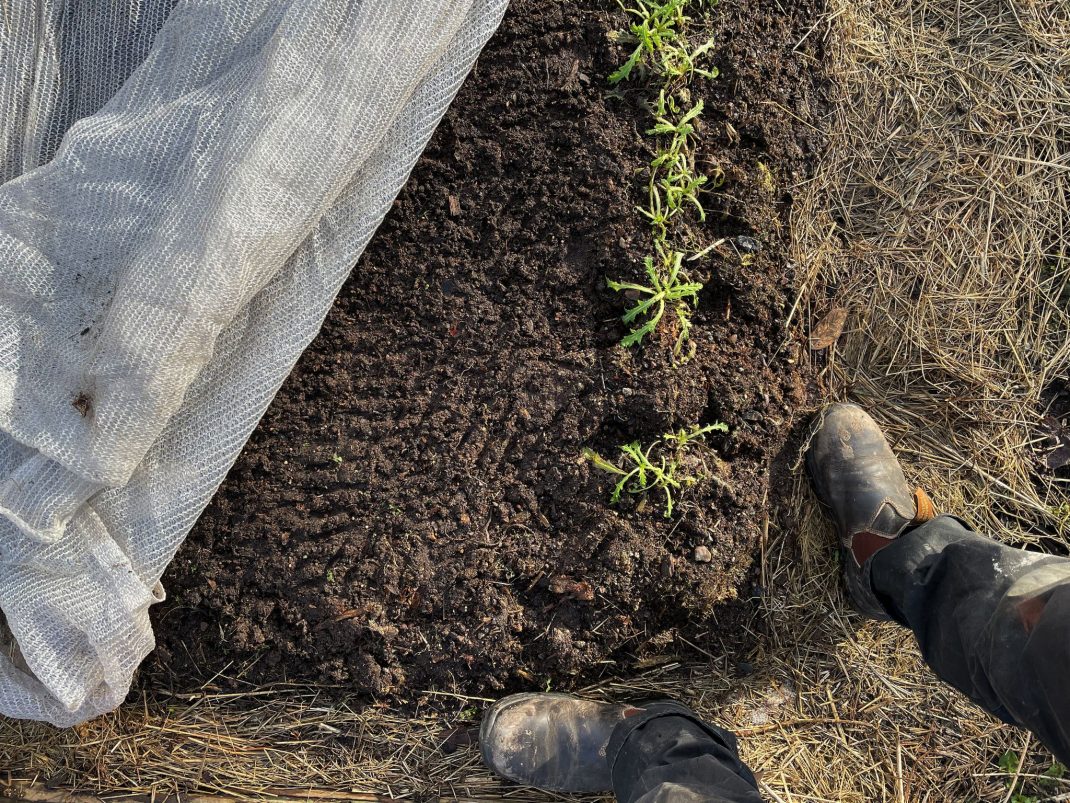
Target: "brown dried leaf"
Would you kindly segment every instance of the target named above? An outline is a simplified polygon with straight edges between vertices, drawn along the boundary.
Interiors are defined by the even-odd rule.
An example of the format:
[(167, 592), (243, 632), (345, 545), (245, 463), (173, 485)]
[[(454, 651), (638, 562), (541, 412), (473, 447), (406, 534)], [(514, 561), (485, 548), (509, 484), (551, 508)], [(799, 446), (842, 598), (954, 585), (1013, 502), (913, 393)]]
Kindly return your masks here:
[(594, 589), (588, 581), (577, 581), (567, 577), (561, 576), (557, 576), (551, 579), (550, 590), (556, 594), (569, 596), (579, 601), (593, 601), (595, 597)]
[(835, 307), (828, 313), (812, 329), (810, 335), (810, 349), (819, 350), (827, 348), (835, 344), (842, 332), (847, 318), (848, 313), (846, 309), (841, 307)]

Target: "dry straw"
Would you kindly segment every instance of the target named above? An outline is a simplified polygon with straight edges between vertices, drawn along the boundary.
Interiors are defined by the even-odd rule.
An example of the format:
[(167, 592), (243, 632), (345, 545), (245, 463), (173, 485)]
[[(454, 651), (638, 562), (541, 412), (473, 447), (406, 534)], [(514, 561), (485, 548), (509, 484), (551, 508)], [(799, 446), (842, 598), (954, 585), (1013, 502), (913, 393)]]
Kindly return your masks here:
[[(913, 479), (927, 487), (938, 504), (1004, 540), (1060, 550), (1066, 546), (1066, 488), (1036, 468), (1044, 389), (1067, 379), (1070, 356), (1068, 305), (1068, 177), (1070, 161), (1070, 0), (831, 1), (807, 37), (825, 39), (838, 85), (827, 120), (830, 147), (815, 177), (795, 190), (795, 257), (803, 283), (794, 319), (806, 331), (836, 308), (849, 313), (838, 347), (816, 366), (828, 397), (855, 399), (870, 408), (889, 432)], [(1013, 781), (1029, 783), (1052, 762), (1024, 733), (1000, 725), (936, 681), (920, 661), (908, 634), (891, 626), (866, 624), (844, 608), (827, 526), (800, 480), (789, 511), (772, 511), (761, 555), (764, 608), (750, 625), (759, 645), (743, 667), (724, 657), (715, 631), (698, 643), (711, 657), (704, 665), (668, 666), (588, 691), (610, 699), (676, 696), (739, 733), (743, 755), (759, 774), (768, 801), (1011, 801)], [(58, 800), (58, 787), (159, 797), (178, 790), (284, 798), (370, 800), (382, 797), (543, 800), (548, 796), (501, 786), (480, 769), (467, 720), (485, 701), (448, 698), (456, 715), (399, 716), (389, 710), (323, 703), (315, 690), (278, 687), (237, 695), (211, 694), (132, 704), (68, 733), (29, 723), (0, 722), (0, 768), (9, 768), (13, 794)], [(1024, 756), (1015, 778), (999, 770), (995, 761), (1008, 749)], [(1048, 786), (1048, 799), (1070, 799), (1070, 783)], [(795, 521), (791, 532), (778, 532), (776, 521)]]
[[(803, 191), (794, 218), (798, 260), (805, 266), (807, 287), (837, 286), (834, 303), (848, 309), (848, 334), (826, 376), (829, 385), (875, 410), (904, 457), (946, 506), (969, 516), (982, 529), (1009, 539), (1060, 547), (1066, 543), (1066, 488), (1036, 472), (1044, 389), (1069, 380), (1070, 194), (1070, 4), (1066, 0), (876, 3), (863, 10), (833, 0), (835, 24), (848, 35), (841, 71), (843, 99), (834, 112), (832, 148), (815, 179)], [(806, 312), (821, 314), (829, 303), (811, 294)]]

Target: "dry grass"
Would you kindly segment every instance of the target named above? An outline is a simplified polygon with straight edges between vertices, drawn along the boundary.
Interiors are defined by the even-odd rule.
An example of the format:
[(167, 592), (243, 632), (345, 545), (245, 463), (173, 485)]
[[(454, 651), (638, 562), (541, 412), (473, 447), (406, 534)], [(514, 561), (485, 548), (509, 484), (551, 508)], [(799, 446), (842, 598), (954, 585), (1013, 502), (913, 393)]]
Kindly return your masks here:
[[(1070, 203), (1070, 4), (1062, 0), (943, 0), (902, 5), (877, 1), (865, 10), (833, 0), (835, 23), (846, 35), (841, 74), (844, 96), (833, 123), (833, 147), (818, 176), (804, 191), (794, 217), (799, 261), (809, 267), (808, 287), (838, 285), (833, 304), (847, 308), (849, 333), (827, 375), (829, 385), (877, 411), (901, 454), (949, 508), (965, 512), (983, 529), (1013, 540), (1066, 543), (1066, 524), (1054, 511), (1067, 499), (1066, 488), (1037, 476), (1033, 447), (1042, 414), (1041, 391), (1056, 379), (1066, 381), (1070, 364), (1068, 332)], [(820, 315), (830, 302), (810, 296), (806, 310)]]
[[(913, 480), (929, 489), (939, 506), (968, 518), (983, 532), (1011, 543), (1066, 550), (1065, 485), (1037, 471), (1043, 389), (1066, 379), (1070, 368), (1070, 190), (1070, 4), (1064, 0), (943, 0), (912, 2), (830, 0), (829, 14), (810, 35), (830, 37), (840, 88), (829, 126), (831, 145), (815, 178), (799, 191), (792, 224), (798, 263), (808, 270), (797, 314), (808, 329), (835, 308), (847, 309), (847, 329), (820, 374), (830, 397), (854, 399), (872, 411), (887, 431)], [(745, 755), (765, 772), (772, 800), (1008, 801), (1013, 794), (995, 762), (1006, 749), (1029, 753), (1019, 773), (1036, 774), (1052, 762), (1023, 732), (1001, 726), (934, 679), (905, 633), (890, 625), (861, 624), (841, 604), (826, 549), (828, 527), (801, 486), (794, 495), (799, 542), (776, 557), (770, 572), (784, 596), (771, 606), (770, 660), (798, 691), (797, 717), (818, 723), (745, 741)], [(791, 645), (799, 631), (809, 634), (796, 648)], [(1070, 793), (1065, 783), (1046, 794)]]
[[(960, 512), (996, 538), (1054, 548), (1066, 547), (1065, 487), (1036, 473), (1035, 446), (1044, 387), (1069, 375), (1067, 178), (1070, 171), (1070, 0), (918, 0), (912, 2), (832, 0), (809, 36), (827, 38), (841, 83), (828, 123), (831, 146), (815, 179), (796, 190), (796, 259), (806, 274), (795, 318), (806, 329), (836, 306), (848, 310), (847, 328), (834, 355), (817, 367), (829, 397), (857, 399), (876, 413), (916, 478), (943, 508)], [(1006, 749), (1025, 754), (1018, 780), (1028, 782), (1052, 761), (1025, 733), (1000, 725), (936, 681), (920, 661), (908, 634), (892, 626), (864, 623), (844, 608), (827, 526), (800, 480), (788, 511), (773, 511), (762, 553), (763, 609), (752, 624), (759, 646), (747, 660), (755, 670), (743, 679), (709, 634), (709, 664), (669, 667), (588, 691), (611, 699), (673, 695), (739, 732), (743, 756), (758, 772), (769, 801), (1011, 801), (1011, 779), (995, 765)], [(215, 694), (135, 704), (67, 733), (30, 723), (0, 722), (0, 768), (11, 768), (15, 779), (159, 796), (179, 789), (286, 798), (317, 796), (356, 800), (390, 797), (545, 800), (546, 795), (500, 786), (480, 769), (476, 749), (463, 743), (467, 719), (484, 701), (455, 699), (455, 715), (400, 718), (389, 711), (323, 704), (313, 691), (275, 687), (237, 698)], [(1070, 782), (1050, 786), (1047, 799), (1070, 799)], [(777, 521), (794, 521), (791, 533), (776, 530)]]

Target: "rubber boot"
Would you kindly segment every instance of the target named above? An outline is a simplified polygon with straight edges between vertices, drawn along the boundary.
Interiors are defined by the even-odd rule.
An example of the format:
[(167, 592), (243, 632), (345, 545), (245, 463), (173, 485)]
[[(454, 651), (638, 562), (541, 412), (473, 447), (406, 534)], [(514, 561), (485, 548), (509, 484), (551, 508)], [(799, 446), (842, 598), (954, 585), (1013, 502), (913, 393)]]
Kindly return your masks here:
[(827, 408), (816, 421), (806, 456), (807, 470), (816, 495), (830, 511), (836, 525), (842, 549), (848, 595), (855, 608), (871, 618), (887, 620), (891, 618), (880, 603), (870, 583), (870, 558), (910, 528), (935, 517), (933, 505), (921, 487), (911, 491), (900, 465), (878, 425), (864, 410), (853, 404), (836, 404)]
[(640, 709), (585, 700), (563, 694), (547, 693), (525, 693), (510, 696), (498, 701), (485, 714), (480, 731), (480, 743), (484, 764), (498, 776), (522, 784), (550, 791), (570, 793), (591, 793), (608, 792), (611, 788), (610, 768), (606, 758), (606, 749), (614, 728), (627, 714), (638, 713)]

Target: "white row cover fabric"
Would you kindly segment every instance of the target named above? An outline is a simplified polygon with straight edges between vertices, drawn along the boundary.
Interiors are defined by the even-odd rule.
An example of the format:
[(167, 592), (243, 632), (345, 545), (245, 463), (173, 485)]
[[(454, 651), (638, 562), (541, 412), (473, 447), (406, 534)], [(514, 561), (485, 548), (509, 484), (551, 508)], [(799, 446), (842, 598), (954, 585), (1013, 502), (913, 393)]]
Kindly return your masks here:
[(0, 608), (0, 714), (69, 726), (116, 707), (128, 692), (136, 668), (154, 645), (147, 608), (164, 597), (160, 577), (300, 354), (314, 337), (344, 280), (382, 219), (506, 7), (502, 0), (0, 0)]

